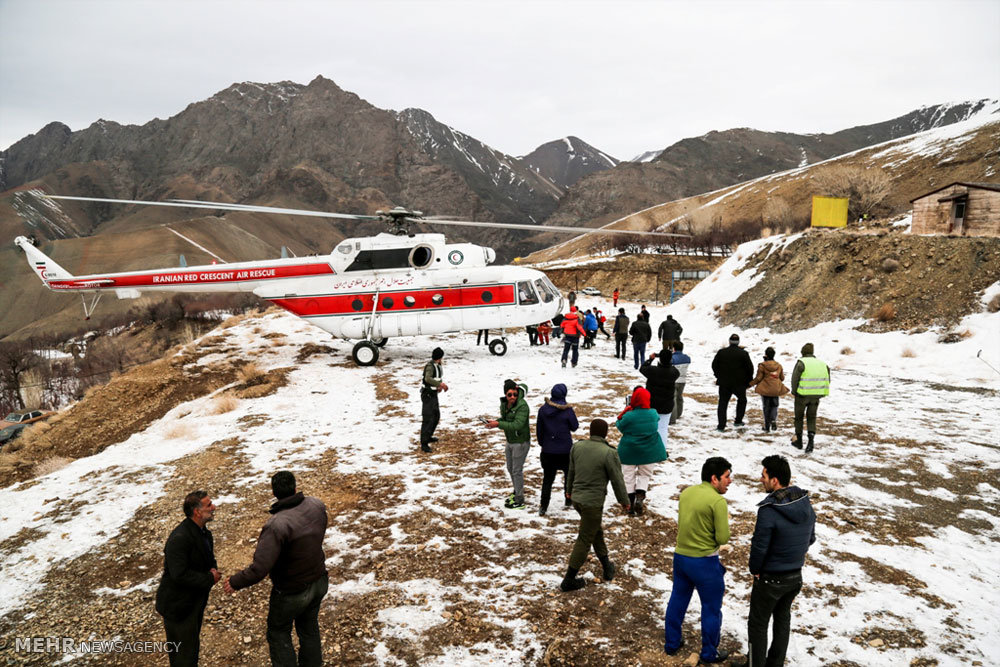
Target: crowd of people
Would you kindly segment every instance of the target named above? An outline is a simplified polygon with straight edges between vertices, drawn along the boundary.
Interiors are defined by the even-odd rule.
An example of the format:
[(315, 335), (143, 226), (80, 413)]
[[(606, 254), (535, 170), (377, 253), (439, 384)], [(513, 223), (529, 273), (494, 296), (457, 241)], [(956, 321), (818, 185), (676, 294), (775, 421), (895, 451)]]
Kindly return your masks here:
[[(690, 357), (684, 352), (683, 328), (670, 314), (658, 328), (659, 351), (646, 355), (646, 347), (652, 340), (649, 311), (642, 305), (633, 322), (620, 307), (609, 334), (604, 327), (605, 318), (598, 308), (579, 310), (574, 304), (568, 312), (528, 330), (530, 345), (549, 345), (550, 337), (563, 340), (562, 366), (579, 364), (579, 348), (591, 349), (599, 332), (615, 339), (615, 357), (624, 361), (630, 337), (633, 365), (646, 384), (634, 388), (613, 424), (619, 435), (617, 447), (607, 441), (611, 424), (600, 418), (590, 421), (587, 438), (573, 441), (580, 424), (565, 383), (554, 384), (538, 409), (535, 430), (543, 473), (537, 514), (547, 515), (558, 473), (563, 472), (562, 501), (579, 515), (578, 533), (559, 589), (568, 593), (587, 585), (579, 573), (592, 549), (599, 562), (601, 578), (610, 582), (618, 572), (604, 539), (602, 520), (608, 484), (628, 517), (643, 516), (656, 465), (668, 460), (669, 428), (682, 418)], [(207, 491), (194, 491), (183, 499), (184, 518), (170, 534), (164, 548), (164, 568), (154, 606), (163, 619), (167, 640), (178, 648), (169, 654), (171, 665), (197, 665), (200, 632), (210, 589), (220, 582), (230, 595), (270, 577), (272, 584), (265, 630), (272, 665), (322, 665), (318, 612), (329, 585), (322, 542), (329, 522), (324, 503), (297, 490), (294, 474), (281, 470), (270, 479), (274, 500), (249, 567), (226, 578), (219, 573), (209, 524), (216, 510)], [(802, 585), (801, 570), (807, 550), (815, 539), (815, 517), (807, 492), (791, 484), (791, 467), (784, 457), (772, 454), (762, 460), (761, 485), (768, 495), (759, 503), (747, 569), (753, 580), (747, 627), (749, 654), (743, 665), (783, 665), (789, 635), (791, 606)], [(732, 466), (722, 457), (705, 460), (700, 483), (684, 488), (679, 497), (671, 595), (664, 615), (664, 652), (674, 656), (682, 647), (681, 625), (693, 592), (697, 590), (701, 605), (701, 663), (721, 663), (729, 657), (720, 645), (725, 570), (718, 558), (730, 539), (726, 493), (731, 481)], [(829, 391), (830, 369), (815, 357), (812, 343), (803, 346), (787, 387), (784, 370), (769, 346), (756, 369), (735, 332), (711, 362), (718, 389), (718, 431), (727, 430), (729, 401), (737, 399), (734, 427), (743, 428), (749, 388), (760, 394), (764, 432), (775, 431), (780, 397), (791, 393), (794, 399), (794, 448), (814, 451), (818, 404)], [(513, 488), (502, 503), (509, 510), (526, 510), (524, 465), (531, 448), (531, 411), (526, 383), (506, 379), (495, 419), (482, 418), (482, 427), (504, 431), (506, 468)], [(440, 418), (439, 394), (449, 390), (444, 378), (444, 349), (436, 347), (424, 367), (420, 389), (422, 420), (419, 439), (422, 452), (431, 452)], [(293, 626), (299, 638), (298, 656), (290, 636)], [(768, 644), (768, 626), (773, 623), (773, 637)], [(489, 343), (485, 329), (478, 338)]]
[[(631, 341), (631, 361), (646, 383), (633, 389), (626, 406), (611, 425), (603, 419), (591, 420), (588, 438), (573, 441), (580, 424), (563, 382), (553, 386), (538, 411), (535, 427), (543, 475), (538, 514), (546, 516), (558, 471), (564, 474), (564, 503), (579, 514), (579, 529), (560, 588), (566, 593), (586, 586), (579, 573), (591, 548), (600, 563), (600, 577), (609, 582), (617, 573), (603, 536), (602, 519), (608, 484), (627, 516), (641, 516), (646, 509), (646, 496), (657, 465), (667, 460), (670, 427), (682, 419), (690, 358), (685, 351), (682, 325), (669, 314), (657, 329), (658, 351), (647, 355), (646, 348), (653, 340), (649, 311), (643, 305), (632, 321), (621, 306), (606, 336), (615, 338), (615, 357), (624, 361)], [(754, 580), (748, 617), (749, 657), (741, 665), (783, 665), (788, 641), (791, 603), (802, 587), (801, 570), (807, 548), (814, 540), (815, 515), (806, 492), (790, 484), (790, 464), (782, 455), (770, 455), (762, 461), (761, 483), (768, 496), (758, 504), (758, 518), (752, 541), (748, 570)], [(728, 659), (728, 652), (719, 648), (725, 570), (718, 558), (729, 542), (728, 509), (724, 496), (731, 480), (731, 465), (723, 457), (711, 457), (703, 465), (700, 484), (689, 486), (681, 493), (678, 505), (678, 533), (673, 562), (673, 585), (664, 620), (664, 651), (672, 656), (682, 648), (681, 625), (693, 592), (697, 589), (701, 603), (701, 663), (719, 663)], [(780, 396), (793, 394), (795, 439), (790, 444), (808, 454), (814, 451), (818, 403), (829, 391), (830, 369), (815, 357), (812, 343), (804, 344), (787, 388), (783, 369), (772, 346), (766, 348), (756, 368), (735, 332), (713, 358), (711, 366), (718, 390), (718, 432), (728, 428), (728, 403), (736, 398), (735, 429), (745, 428), (747, 393), (752, 388), (761, 398), (762, 428), (765, 433), (777, 430)], [(497, 419), (484, 420), (484, 427), (503, 430), (506, 438), (505, 457), (513, 490), (503, 501), (507, 509), (525, 510), (524, 464), (531, 447), (530, 412), (526, 384), (507, 379)], [(574, 304), (553, 322), (563, 341), (561, 367), (579, 365), (581, 349), (590, 349), (605, 320), (598, 308), (581, 310)], [(608, 432), (612, 425), (620, 433), (617, 446), (608, 443)], [(425, 369), (425, 390), (440, 378), (440, 371), (429, 380)], [(768, 625), (773, 621), (773, 638), (768, 645)], [(804, 421), (808, 441), (802, 443)]]

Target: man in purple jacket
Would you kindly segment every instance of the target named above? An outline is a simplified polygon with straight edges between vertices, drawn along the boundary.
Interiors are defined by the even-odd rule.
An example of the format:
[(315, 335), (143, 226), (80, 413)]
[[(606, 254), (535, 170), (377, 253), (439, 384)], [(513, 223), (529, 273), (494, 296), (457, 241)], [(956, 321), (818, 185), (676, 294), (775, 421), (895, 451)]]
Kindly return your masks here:
[[(228, 594), (252, 586), (269, 574), (272, 584), (267, 622), (267, 638), (272, 665), (322, 666), (322, 654), (318, 618), (320, 604), (328, 589), (328, 578), (322, 546), (328, 522), (326, 507), (321, 501), (297, 491), (294, 475), (288, 471), (280, 471), (271, 478), (271, 487), (277, 501), (270, 508), (271, 517), (262, 529), (251, 565), (225, 580), (224, 589)], [(291, 638), (293, 622), (300, 640), (298, 662)]]
[[(567, 390), (565, 384), (557, 384), (552, 388), (551, 396), (539, 410), (536, 422), (536, 436), (541, 448), (540, 458), (543, 471), (543, 482), (541, 492), (539, 515), (545, 516), (550, 501), (552, 485), (559, 470), (563, 471), (565, 481), (568, 472), (570, 451), (573, 445), (571, 432), (578, 429), (578, 420), (573, 407), (565, 401)], [(566, 507), (571, 507), (571, 501), (567, 498), (565, 502)], [(570, 489), (563, 489), (567, 494)]]

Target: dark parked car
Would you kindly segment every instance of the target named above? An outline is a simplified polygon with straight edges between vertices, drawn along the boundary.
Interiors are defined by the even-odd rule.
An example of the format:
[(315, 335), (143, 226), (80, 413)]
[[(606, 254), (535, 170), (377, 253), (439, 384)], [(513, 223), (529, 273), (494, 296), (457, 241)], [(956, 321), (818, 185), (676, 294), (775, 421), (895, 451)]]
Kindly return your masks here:
[(17, 424), (0, 429), (0, 447), (17, 438), (28, 425), (26, 424)]

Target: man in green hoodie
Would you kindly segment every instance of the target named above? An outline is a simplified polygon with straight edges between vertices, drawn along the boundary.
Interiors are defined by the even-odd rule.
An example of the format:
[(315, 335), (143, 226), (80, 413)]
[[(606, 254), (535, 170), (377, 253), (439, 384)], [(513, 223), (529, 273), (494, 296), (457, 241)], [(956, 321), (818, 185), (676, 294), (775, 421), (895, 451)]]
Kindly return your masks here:
[(507, 509), (524, 509), (524, 491), (523, 468), (530, 446), (530, 431), (529, 424), (530, 408), (524, 399), (528, 387), (508, 379), (504, 383), (504, 395), (500, 404), (500, 418), (486, 423), (486, 427), (503, 429), (506, 437), (505, 456), (507, 469), (512, 481), (514, 489), (504, 502)]
[(689, 486), (680, 493), (679, 502), (677, 544), (673, 560), (673, 587), (665, 614), (665, 653), (675, 655), (683, 644), (681, 630), (684, 617), (693, 591), (697, 589), (701, 603), (701, 626), (702, 644), (700, 656), (701, 663), (721, 663), (727, 659), (729, 652), (717, 649), (721, 638), (722, 600), (725, 588), (724, 577), (725, 569), (719, 561), (719, 547), (728, 543), (730, 536), (727, 504), (723, 496), (731, 483), (731, 465), (724, 457), (713, 457), (706, 460), (701, 471), (702, 484)]
[(617, 500), (626, 512), (630, 507), (617, 450), (607, 442), (608, 423), (597, 418), (590, 425), (590, 439), (574, 443), (571, 451), (567, 484), (573, 505), (581, 517), (578, 535), (571, 554), (567, 571), (560, 587), (565, 593), (585, 586), (584, 580), (576, 576), (592, 547), (602, 565), (604, 580), (611, 581), (616, 571), (615, 564), (609, 559), (608, 550), (604, 541), (601, 523), (608, 482), (610, 481)]

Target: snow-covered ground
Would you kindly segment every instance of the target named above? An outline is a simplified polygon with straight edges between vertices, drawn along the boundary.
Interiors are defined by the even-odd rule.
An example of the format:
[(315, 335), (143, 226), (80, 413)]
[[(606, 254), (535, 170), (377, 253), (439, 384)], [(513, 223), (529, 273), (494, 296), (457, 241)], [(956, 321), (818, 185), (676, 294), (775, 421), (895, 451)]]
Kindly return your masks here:
[[(748, 545), (755, 505), (764, 495), (757, 481), (763, 456), (778, 452), (790, 457), (794, 483), (811, 491), (818, 516), (817, 537), (804, 569), (805, 589), (796, 602), (787, 664), (905, 665), (918, 658), (946, 665), (997, 664), (1000, 647), (996, 625), (1000, 603), (1000, 422), (1000, 375), (985, 363), (1000, 369), (1000, 314), (971, 314), (960, 326), (971, 334), (954, 345), (937, 343), (939, 332), (870, 334), (854, 331), (858, 321), (831, 322), (792, 334), (718, 327), (713, 308), (732, 300), (764, 276), (736, 269), (762, 246), (777, 248), (788, 239), (772, 238), (746, 244), (710, 277), (671, 307), (651, 307), (653, 331), (669, 311), (683, 326), (686, 351), (692, 358), (684, 417), (671, 433), (670, 460), (660, 466), (649, 495), (650, 513), (674, 519), (678, 486), (698, 482), (701, 463), (709, 456), (724, 455), (732, 462), (734, 482), (727, 495), (731, 514), (747, 529), (733, 531), (736, 546)], [(458, 519), (435, 501), (444, 495), (499, 500), (507, 488), (494, 477), (457, 474), (440, 464), (439, 454), (415, 456), (420, 417), (419, 376), (434, 346), (446, 349), (441, 431), (458, 428), (481, 434), (482, 456), (503, 470), (502, 434), (480, 428), (475, 417), (495, 414), (505, 377), (526, 382), (533, 416), (554, 383), (565, 383), (584, 425), (597, 416), (612, 422), (630, 385), (642, 382), (630, 364), (615, 359), (611, 342), (583, 352), (578, 369), (561, 369), (556, 346), (529, 348), (524, 334), (513, 335), (507, 356), (492, 357), (467, 334), (390, 341), (378, 366), (364, 369), (340, 363), (351, 345), (334, 341), (335, 359), (320, 354), (294, 361), (302, 344), (327, 341), (324, 333), (287, 314), (270, 314), (217, 332), (264, 368), (293, 367), (288, 384), (269, 397), (241, 401), (235, 411), (214, 415), (212, 396), (185, 403), (128, 440), (36, 480), (0, 490), (0, 544), (15, 535), (28, 536), (15, 547), (0, 550), (0, 621), (45, 594), (43, 577), (116, 536), (138, 511), (160, 497), (179, 460), (238, 433), (248, 462), (235, 488), (248, 488), (276, 469), (304, 470), (335, 448), (337, 473), (398, 477), (404, 484), (388, 516), (394, 520), (391, 542), (375, 546), (357, 537), (357, 523), (332, 513), (326, 546), (333, 566), (384, 549), (409, 549), (405, 520), (429, 511), (442, 525)], [(506, 516), (497, 502), (463, 508), (460, 519), (483, 524), (471, 534), (493, 550), (527, 541), (562, 540), (566, 551), (557, 561), (530, 555), (511, 563), (484, 564), (464, 573), (461, 587), (424, 577), (405, 583), (409, 602), (377, 611), (384, 639), (371, 645), (371, 662), (396, 664), (387, 637), (411, 638), (441, 623), (446, 598), (469, 601), (491, 622), (511, 630), (512, 641), (443, 647), (427, 659), (428, 664), (518, 664), (538, 658), (551, 638), (541, 636), (515, 611), (528, 597), (549, 595), (559, 583), (576, 529), (575, 515), (560, 510), (539, 518), (534, 510)], [(781, 401), (780, 434), (761, 435), (759, 399), (750, 394), (747, 431), (716, 433), (711, 358), (735, 330), (756, 363), (771, 344), (789, 376), (801, 345), (810, 341), (832, 369), (832, 395), (822, 400), (816, 453), (808, 458), (789, 447), (791, 400)], [(605, 523), (613, 556), (623, 564), (621, 576), (639, 580), (635, 595), (654, 600), (661, 614), (670, 592), (669, 572), (651, 567), (617, 538), (628, 519), (609, 509)], [(749, 584), (744, 561), (730, 560), (724, 609), (724, 645), (744, 646)], [(327, 603), (394, 584), (362, 571), (332, 586)], [(407, 397), (388, 406), (378, 396), (378, 382), (392, 384)], [(217, 524), (241, 498), (237, 492), (218, 499)], [(581, 297), (580, 305), (614, 313), (610, 299)], [(970, 491), (963, 491), (963, 476), (984, 473)], [(446, 551), (454, 546), (441, 539), (419, 547)], [(198, 360), (203, 367), (223, 358), (222, 352)], [(698, 602), (694, 599), (687, 620), (696, 625)], [(48, 512), (53, 497), (70, 510)], [(640, 304), (626, 301), (622, 304), (633, 318)], [(512, 580), (526, 583), (516, 591), (500, 587)], [(528, 458), (528, 469), (538, 469), (536, 449)], [(650, 616), (650, 628), (662, 627), (662, 617)], [(282, 333), (282, 346), (262, 336)], [(182, 439), (171, 434), (180, 423), (186, 430)], [(913, 641), (872, 640), (899, 635)], [(529, 502), (538, 503), (536, 488), (529, 490)], [(998, 283), (984, 297), (1000, 292)]]

